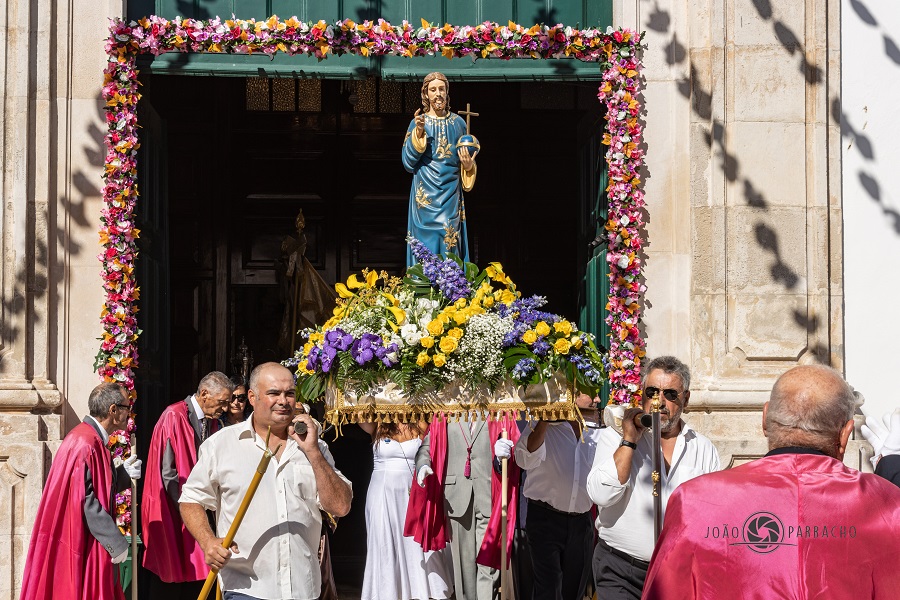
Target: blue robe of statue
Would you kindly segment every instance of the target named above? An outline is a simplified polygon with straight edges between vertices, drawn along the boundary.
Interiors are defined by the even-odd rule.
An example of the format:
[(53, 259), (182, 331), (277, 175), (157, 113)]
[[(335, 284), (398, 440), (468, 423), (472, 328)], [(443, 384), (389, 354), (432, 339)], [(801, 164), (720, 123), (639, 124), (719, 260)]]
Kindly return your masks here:
[[(468, 247), (460, 161), (457, 153), (456, 142), (466, 131), (465, 121), (455, 113), (450, 113), (445, 117), (425, 116), (425, 148), (423, 152), (417, 151), (413, 142), (415, 119), (410, 123), (403, 146), (402, 159), (405, 169), (413, 174), (409, 206), (408, 232), (436, 253), (452, 252), (468, 262)], [(407, 267), (412, 266), (416, 262), (411, 251), (407, 247)], [(466, 176), (466, 186), (471, 189), (475, 176)]]

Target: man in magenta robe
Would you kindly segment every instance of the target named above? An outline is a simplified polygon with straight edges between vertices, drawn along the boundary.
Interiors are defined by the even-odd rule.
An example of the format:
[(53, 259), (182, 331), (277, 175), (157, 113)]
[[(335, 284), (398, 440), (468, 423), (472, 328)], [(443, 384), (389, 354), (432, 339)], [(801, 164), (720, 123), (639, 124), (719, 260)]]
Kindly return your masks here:
[(839, 374), (826, 366), (812, 365), (792, 368), (778, 379), (763, 412), (763, 427), (771, 451), (763, 458), (732, 469), (692, 479), (675, 490), (668, 504), (663, 531), (652, 558), (642, 599), (716, 599), (729, 598), (852, 599), (898, 598), (900, 587), (900, 489), (880, 477), (850, 469), (841, 462), (854, 426), (853, 417), (857, 402), (853, 392)]
[(145, 548), (143, 566), (153, 573), (149, 583), (151, 597), (167, 600), (196, 599), (209, 570), (206, 564), (203, 550), (183, 524), (178, 503), (182, 488), (196, 462), (199, 445), (220, 428), (218, 419), (227, 407), (235, 386), (225, 374), (215, 371), (202, 378), (196, 393), (167, 407), (163, 412), (154, 428), (148, 453), (148, 465), (141, 506), (143, 537)]
[(125, 464), (114, 468), (106, 442), (111, 432), (125, 429), (130, 410), (126, 392), (118, 383), (103, 383), (91, 392), (88, 402), (90, 414), (65, 437), (52, 464), (37, 514), (25, 566), (21, 600), (46, 600), (56, 598), (68, 600), (122, 600), (124, 596), (115, 565), (124, 561), (128, 553), (128, 542), (118, 528), (112, 515), (115, 493), (130, 486), (131, 477), (140, 478), (140, 461), (133, 455)]

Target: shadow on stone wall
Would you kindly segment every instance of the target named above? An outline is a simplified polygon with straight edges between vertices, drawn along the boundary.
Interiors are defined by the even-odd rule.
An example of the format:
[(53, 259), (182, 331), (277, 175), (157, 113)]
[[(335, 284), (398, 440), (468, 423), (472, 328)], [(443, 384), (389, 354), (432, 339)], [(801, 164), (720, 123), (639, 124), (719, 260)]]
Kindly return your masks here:
[[(669, 40), (663, 50), (668, 64), (674, 66), (689, 64), (690, 78), (683, 78), (677, 85), (678, 92), (690, 102), (691, 109), (699, 118), (710, 122), (711, 133), (706, 136), (707, 147), (714, 148), (722, 162), (722, 171), (728, 182), (741, 184), (746, 205), (766, 212), (771, 205), (749, 178), (742, 174), (740, 159), (725, 148), (725, 123), (712, 117), (712, 94), (698, 83), (696, 64), (689, 60), (688, 52), (671, 29), (672, 16), (655, 1), (652, 9), (645, 21), (647, 28), (663, 35), (669, 34)], [(771, 24), (774, 35), (784, 49), (787, 57), (800, 55), (799, 74), (808, 83), (818, 84), (824, 82), (824, 72), (820, 67), (808, 61), (806, 50), (799, 37), (782, 21), (775, 18), (770, 0), (752, 0), (758, 16)], [(772, 281), (778, 283), (787, 291), (795, 290), (801, 277), (784, 262), (781, 252), (778, 232), (761, 220), (754, 225), (754, 242), (773, 258), (768, 270)], [(840, 97), (830, 99), (832, 122), (841, 126), (841, 136), (857, 144), (863, 157), (870, 161), (875, 160), (871, 141), (860, 131), (855, 131), (842, 113)], [(882, 204), (880, 187), (875, 177), (861, 170), (857, 175), (869, 195), (882, 206), (885, 216), (892, 221), (895, 230), (900, 234), (900, 213)], [(828, 325), (799, 311), (794, 311), (793, 316), (796, 323), (811, 335)], [(849, 0), (860, 19), (874, 27), (878, 23), (860, 0)], [(830, 350), (825, 344), (818, 344), (807, 349), (817, 361), (828, 364), (830, 360)], [(900, 66), (900, 49), (888, 35), (884, 34), (885, 54)]]

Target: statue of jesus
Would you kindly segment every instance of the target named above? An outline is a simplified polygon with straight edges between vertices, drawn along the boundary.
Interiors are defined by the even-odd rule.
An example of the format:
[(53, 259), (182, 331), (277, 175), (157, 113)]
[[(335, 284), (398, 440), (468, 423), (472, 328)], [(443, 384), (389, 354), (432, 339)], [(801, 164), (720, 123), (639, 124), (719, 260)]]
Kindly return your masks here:
[[(435, 253), (453, 253), (468, 261), (468, 248), (463, 191), (470, 191), (474, 186), (476, 175), (475, 154), (467, 147), (456, 148), (458, 139), (467, 133), (467, 124), (459, 115), (449, 111), (449, 82), (442, 73), (434, 72), (425, 76), (421, 92), (422, 108), (417, 110), (410, 124), (403, 144), (402, 159), (405, 169), (413, 174), (409, 207), (408, 232), (421, 241)], [(409, 248), (407, 254), (407, 267), (416, 263)]]

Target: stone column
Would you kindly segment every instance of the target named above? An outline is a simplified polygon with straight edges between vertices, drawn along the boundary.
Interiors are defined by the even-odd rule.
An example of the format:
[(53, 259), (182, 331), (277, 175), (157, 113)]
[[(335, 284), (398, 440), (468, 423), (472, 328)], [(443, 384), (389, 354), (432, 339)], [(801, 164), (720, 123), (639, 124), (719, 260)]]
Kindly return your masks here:
[[(19, 598), (24, 563), (35, 515), (50, 464), (63, 433), (75, 425), (86, 405), (87, 392), (99, 381), (91, 366), (100, 330), (97, 318), (103, 299), (96, 258), (104, 150), (102, 140), (104, 123), (100, 94), (108, 18), (122, 13), (122, 1), (6, 0), (0, 27), (0, 105), (2, 112), (0, 234), (2, 257), (0, 264), (0, 600)], [(67, 398), (78, 399), (73, 408)]]
[[(717, 443), (726, 465), (758, 457), (768, 449), (760, 427), (762, 406), (776, 377), (795, 364), (818, 361), (843, 369), (841, 186), (839, 129), (831, 114), (835, 101), (839, 106), (840, 0), (662, 0), (658, 2), (619, 0), (614, 11), (616, 24), (647, 31), (645, 51), (648, 227), (646, 331), (649, 357), (669, 352), (689, 361), (693, 375), (690, 420)], [(847, 464), (860, 465), (858, 443), (848, 454)]]

